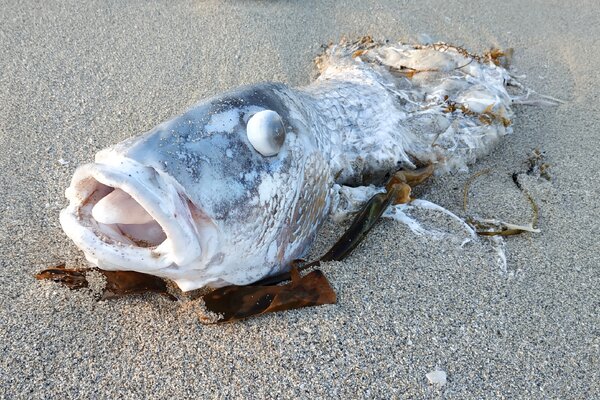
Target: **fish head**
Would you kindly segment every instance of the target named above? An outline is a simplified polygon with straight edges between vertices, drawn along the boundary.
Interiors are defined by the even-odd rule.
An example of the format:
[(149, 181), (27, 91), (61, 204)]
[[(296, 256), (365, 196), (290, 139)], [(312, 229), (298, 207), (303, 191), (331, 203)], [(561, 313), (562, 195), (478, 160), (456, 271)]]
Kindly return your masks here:
[(281, 271), (306, 252), (328, 212), (332, 177), (327, 163), (316, 142), (309, 109), (296, 92), (283, 85), (263, 84), (244, 88), (207, 100), (141, 136), (129, 139), (98, 153), (94, 163), (82, 166), (76, 172), (67, 193), (70, 203), (61, 213), (61, 222), (65, 231), (85, 253), (89, 261), (100, 268), (111, 270), (132, 270), (172, 279), (185, 291), (208, 285), (247, 284)]

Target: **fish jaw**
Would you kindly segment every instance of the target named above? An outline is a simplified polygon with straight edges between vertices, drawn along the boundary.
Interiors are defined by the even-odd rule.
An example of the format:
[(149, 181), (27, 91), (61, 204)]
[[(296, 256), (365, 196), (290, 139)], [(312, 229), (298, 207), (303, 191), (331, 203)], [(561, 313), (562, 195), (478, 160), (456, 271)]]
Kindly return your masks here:
[[(217, 228), (203, 215), (201, 210), (190, 202), (184, 192), (174, 180), (165, 174), (112, 152), (111, 157), (103, 157), (100, 162), (83, 165), (76, 170), (66, 194), (69, 204), (60, 214), (60, 221), (64, 231), (84, 253), (88, 261), (99, 268), (106, 270), (126, 270), (146, 273), (178, 281), (182, 279), (181, 290), (188, 290), (211, 283), (210, 273), (202, 281), (203, 274), (194, 274), (193, 283), (189, 280), (190, 270), (202, 270), (218, 249), (219, 236)], [(157, 243), (145, 243), (127, 235), (130, 225), (102, 224), (93, 217), (93, 208), (100, 200), (116, 189), (125, 192), (147, 211), (164, 233), (164, 239)]]

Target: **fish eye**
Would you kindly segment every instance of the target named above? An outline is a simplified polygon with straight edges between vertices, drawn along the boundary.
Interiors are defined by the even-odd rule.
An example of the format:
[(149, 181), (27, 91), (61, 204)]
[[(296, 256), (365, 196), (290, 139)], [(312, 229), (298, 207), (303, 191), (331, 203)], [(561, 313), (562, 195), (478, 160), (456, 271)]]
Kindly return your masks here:
[(270, 110), (263, 110), (253, 115), (247, 122), (247, 136), (254, 149), (266, 157), (276, 155), (280, 150), (284, 143), (286, 134), (282, 119), (277, 112)]

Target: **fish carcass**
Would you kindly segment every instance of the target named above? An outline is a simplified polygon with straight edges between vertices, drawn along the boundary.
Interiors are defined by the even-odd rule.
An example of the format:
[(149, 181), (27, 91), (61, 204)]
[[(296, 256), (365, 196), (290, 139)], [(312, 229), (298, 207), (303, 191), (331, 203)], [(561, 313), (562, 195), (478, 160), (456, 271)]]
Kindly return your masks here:
[(506, 89), (514, 81), (500, 62), (501, 52), (478, 57), (460, 48), (443, 44), (427, 45), (390, 44), (364, 40), (332, 46), (316, 61), (321, 75), (307, 87), (293, 88), (277, 83), (264, 83), (238, 89), (198, 103), (181, 115), (163, 123), (143, 135), (122, 142), (99, 152), (92, 163), (78, 167), (66, 192), (69, 204), (60, 214), (61, 226), (93, 265), (105, 270), (136, 271), (171, 279), (185, 292), (204, 286), (243, 285), (286, 270), (291, 262), (306, 254), (326, 217), (336, 208), (339, 190), (342, 186), (381, 185), (395, 170), (412, 170), (419, 166), (434, 165), (437, 174), (465, 170), (468, 165), (489, 152), (502, 137), (511, 132), (511, 106), (517, 98)]

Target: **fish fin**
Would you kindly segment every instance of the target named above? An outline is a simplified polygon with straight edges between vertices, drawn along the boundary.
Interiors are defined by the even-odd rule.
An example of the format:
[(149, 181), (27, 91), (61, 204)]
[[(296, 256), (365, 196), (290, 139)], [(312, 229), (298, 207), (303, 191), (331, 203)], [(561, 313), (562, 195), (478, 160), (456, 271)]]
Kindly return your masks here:
[(334, 221), (338, 222), (346, 220), (349, 216), (354, 215), (359, 212), (370, 199), (379, 193), (383, 193), (394, 184), (401, 183), (405, 183), (411, 188), (405, 187), (402, 188), (400, 195), (394, 204), (407, 203), (410, 199), (410, 189), (424, 182), (431, 177), (434, 171), (434, 165), (430, 164), (426, 166), (412, 170), (401, 170), (395, 173), (390, 179), (385, 186), (373, 186), (375, 185), (351, 187), (353, 186), (337, 185), (334, 190), (336, 198), (333, 205), (331, 214)]
[(132, 271), (106, 271), (98, 269), (66, 269), (63, 264), (58, 266), (44, 270), (35, 275), (36, 279), (41, 280), (49, 280), (60, 283), (72, 290), (86, 288), (90, 285), (86, 274), (91, 271), (96, 271), (103, 275), (106, 281), (105, 285), (100, 291), (99, 300), (103, 300), (135, 294), (140, 294), (150, 292), (158, 293), (172, 300), (177, 300), (176, 297), (169, 293), (166, 282), (162, 279), (155, 276)]
[(219, 318), (199, 317), (202, 323), (208, 324), (232, 322), (267, 313), (335, 303), (338, 298), (324, 274), (319, 270), (313, 271), (302, 277), (298, 276), (297, 269), (290, 283), (280, 286), (228, 286), (217, 289), (203, 296), (202, 299), (207, 310), (210, 314), (217, 314)]
[(384, 187), (371, 185), (367, 186), (357, 186), (357, 187), (342, 185), (334, 185), (334, 200), (332, 203), (331, 216), (332, 220), (339, 223), (347, 220), (361, 209), (366, 202), (372, 197), (378, 193), (386, 192)]
[(528, 89), (525, 94), (518, 96), (514, 96), (512, 100), (513, 104), (541, 107), (552, 107), (561, 105), (566, 103), (566, 101), (561, 99), (556, 98), (551, 96), (539, 94), (532, 90)]

